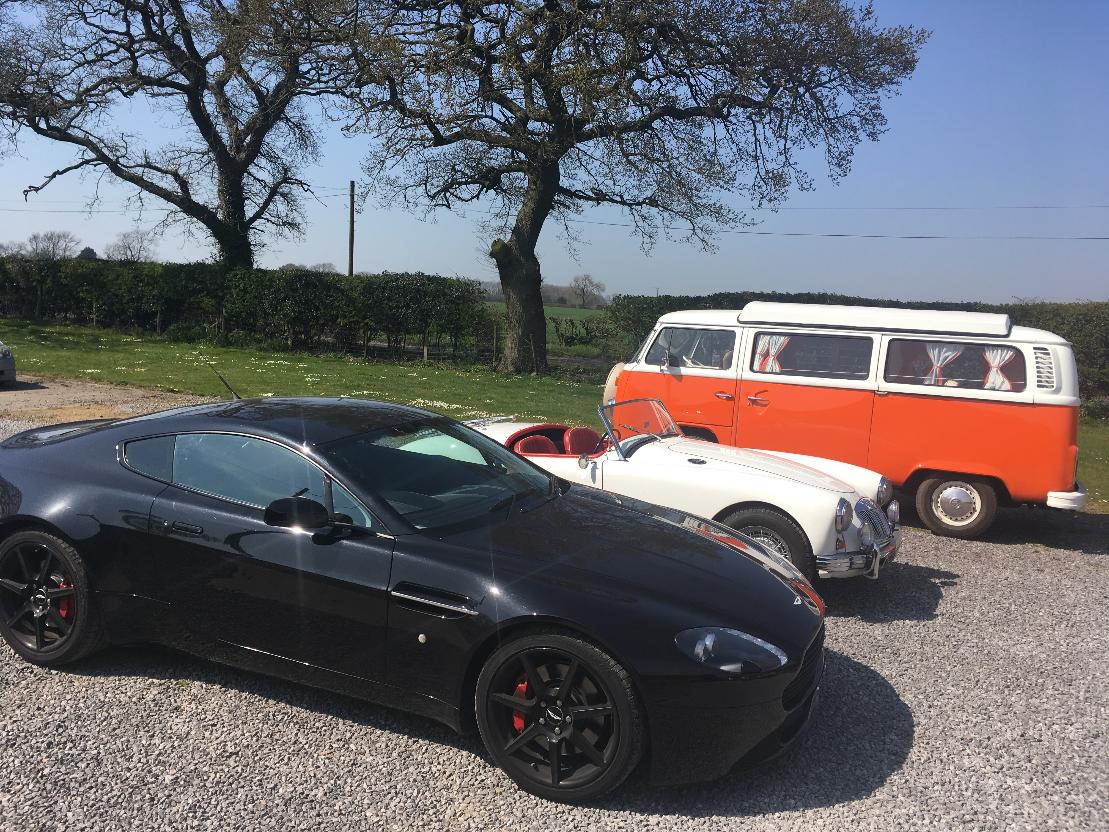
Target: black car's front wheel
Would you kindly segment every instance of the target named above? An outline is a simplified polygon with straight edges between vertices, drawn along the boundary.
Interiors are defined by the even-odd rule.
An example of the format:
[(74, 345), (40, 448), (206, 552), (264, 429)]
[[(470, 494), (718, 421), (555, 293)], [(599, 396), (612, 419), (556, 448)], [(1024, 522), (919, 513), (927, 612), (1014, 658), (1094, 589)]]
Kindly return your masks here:
[(16, 532), (0, 542), (0, 632), (12, 649), (29, 662), (46, 666), (61, 664), (76, 660), (100, 646), (102, 637), (98, 619), (92, 603), (87, 571), (83, 560), (73, 547), (55, 536), (37, 531)]
[(606, 793), (624, 781), (638, 763), (644, 748), (644, 728), (641, 709), (628, 673), (608, 655), (587, 642), (568, 635), (553, 633), (523, 636), (502, 646), (489, 657), (479, 676), (476, 693), (476, 717), (481, 736), (493, 760), (526, 791), (544, 798), (566, 802), (585, 802)]

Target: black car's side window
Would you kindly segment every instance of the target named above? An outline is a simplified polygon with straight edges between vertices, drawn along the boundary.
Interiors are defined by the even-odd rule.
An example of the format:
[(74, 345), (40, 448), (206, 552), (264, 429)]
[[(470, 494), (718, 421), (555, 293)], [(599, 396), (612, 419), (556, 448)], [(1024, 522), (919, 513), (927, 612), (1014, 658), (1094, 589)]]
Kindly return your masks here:
[(127, 466), (138, 472), (166, 482), (172, 482), (172, 474), (175, 436), (161, 436), (127, 442), (124, 447), (124, 460)]
[[(320, 470), (306, 459), (290, 450), (268, 441), (239, 435), (217, 434), (184, 434), (177, 436), (173, 454), (173, 482), (177, 485), (259, 508), (263, 508), (275, 500), (284, 497), (301, 496), (325, 503), (324, 476)], [(371, 518), (350, 494), (335, 482), (332, 489), (335, 513), (349, 516), (357, 526), (371, 527)]]

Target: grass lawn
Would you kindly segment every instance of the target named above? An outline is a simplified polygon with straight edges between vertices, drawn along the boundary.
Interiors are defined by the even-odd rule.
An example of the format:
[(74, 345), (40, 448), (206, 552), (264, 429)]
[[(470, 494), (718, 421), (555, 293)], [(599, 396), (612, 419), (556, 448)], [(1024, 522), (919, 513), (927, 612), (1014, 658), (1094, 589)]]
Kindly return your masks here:
[(1090, 498), (1090, 509), (1104, 513), (1109, 513), (1109, 423), (1084, 420), (1080, 423), (1079, 440), (1079, 479), (1088, 487)]
[(591, 425), (598, 422), (595, 409), (600, 400), (603, 375), (562, 372), (548, 377), (502, 376), (480, 366), (437, 363), (368, 363), (343, 357), (325, 357), (171, 342), (148, 336), (132, 336), (110, 330), (64, 325), (42, 325), (6, 319), (0, 321), (0, 340), (12, 347), (20, 373), (45, 376), (80, 378), (109, 383), (131, 384), (218, 397), (227, 393), (210, 369), (215, 366), (241, 395), (345, 395), (408, 403), (462, 419), (493, 415), (512, 415), (527, 419), (564, 421)]

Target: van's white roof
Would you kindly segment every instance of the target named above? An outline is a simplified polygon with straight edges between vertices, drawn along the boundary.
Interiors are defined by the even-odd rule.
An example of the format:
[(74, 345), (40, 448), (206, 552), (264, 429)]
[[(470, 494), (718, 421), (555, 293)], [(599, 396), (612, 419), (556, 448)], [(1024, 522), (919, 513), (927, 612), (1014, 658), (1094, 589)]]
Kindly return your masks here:
[(775, 326), (815, 327), (883, 332), (895, 332), (1006, 337), (1016, 340), (1065, 343), (1063, 339), (1053, 333), (1012, 325), (1008, 316), (1003, 314), (953, 311), (751, 301), (741, 310), (688, 310), (669, 313), (660, 317), (660, 323), (727, 326), (759, 324)]

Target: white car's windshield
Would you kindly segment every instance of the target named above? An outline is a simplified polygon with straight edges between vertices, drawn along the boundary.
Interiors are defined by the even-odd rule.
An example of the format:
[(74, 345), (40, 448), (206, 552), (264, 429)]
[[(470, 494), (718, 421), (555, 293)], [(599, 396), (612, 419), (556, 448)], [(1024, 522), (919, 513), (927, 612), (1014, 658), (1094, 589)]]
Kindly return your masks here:
[(681, 434), (680, 428), (676, 425), (666, 408), (660, 401), (653, 399), (641, 399), (613, 403), (601, 408), (601, 414), (614, 442), (622, 443), (635, 437), (652, 437), (657, 439)]

